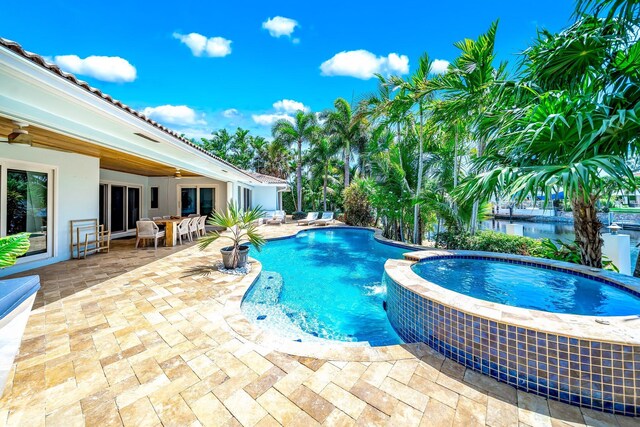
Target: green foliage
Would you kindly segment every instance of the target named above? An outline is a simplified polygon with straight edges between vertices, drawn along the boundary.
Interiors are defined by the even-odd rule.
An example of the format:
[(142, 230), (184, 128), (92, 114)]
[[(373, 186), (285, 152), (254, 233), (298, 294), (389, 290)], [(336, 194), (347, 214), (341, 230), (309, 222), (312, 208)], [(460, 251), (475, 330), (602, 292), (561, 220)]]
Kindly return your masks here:
[(344, 200), (344, 217), (346, 224), (357, 226), (370, 226), (373, 222), (372, 207), (369, 201), (368, 195), (370, 191), (367, 187), (366, 181), (356, 180), (349, 185), (343, 192)]
[(293, 193), (290, 191), (282, 193), (282, 202), (283, 204), (282, 209), (288, 214), (293, 214), (296, 210), (296, 208)]
[(220, 239), (225, 239), (230, 241), (233, 252), (233, 267), (237, 267), (240, 246), (244, 243), (250, 243), (259, 251), (266, 241), (262, 235), (258, 232), (257, 222), (263, 215), (262, 207), (257, 207), (251, 210), (243, 211), (237, 208), (235, 204), (229, 203), (226, 212), (222, 213), (215, 211), (207, 221), (207, 224), (224, 229), (221, 231), (213, 231), (204, 236), (199, 239), (199, 248), (203, 250), (216, 241)]
[(14, 265), (18, 257), (26, 254), (30, 246), (29, 233), (22, 233), (4, 237), (0, 237), (0, 269)]
[(438, 238), (438, 242), (439, 246), (449, 249), (470, 250), (478, 251), (497, 252), (528, 256), (543, 257), (542, 243), (540, 240), (527, 237), (510, 235), (492, 231), (480, 231), (474, 235), (453, 231), (444, 233)]

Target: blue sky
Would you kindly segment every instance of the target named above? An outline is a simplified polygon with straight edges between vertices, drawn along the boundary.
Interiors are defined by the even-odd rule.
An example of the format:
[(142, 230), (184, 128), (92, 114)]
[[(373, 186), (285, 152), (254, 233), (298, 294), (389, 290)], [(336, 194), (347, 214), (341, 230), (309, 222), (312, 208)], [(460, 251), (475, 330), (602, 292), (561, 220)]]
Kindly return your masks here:
[(420, 55), (426, 51), (432, 59), (449, 61), (456, 57), (455, 41), (475, 37), (486, 30), (493, 20), (500, 19), (497, 47), (500, 60), (517, 61), (517, 55), (535, 36), (537, 27), (557, 31), (569, 23), (574, 3), (568, 0), (508, 1), (484, 0), (385, 2), (325, 1), (321, 2), (209, 1), (152, 2), (128, 1), (86, 2), (49, 0), (40, 2), (10, 1), (3, 5), (4, 16), (11, 16), (23, 24), (2, 26), (1, 36), (21, 43), (25, 49), (45, 56), (105, 92), (177, 130), (198, 137), (218, 128), (241, 126), (263, 136), (270, 135), (270, 123), (278, 117), (284, 117), (301, 107), (317, 112), (329, 107), (337, 96), (352, 101), (375, 89), (375, 79), (367, 79), (374, 71), (399, 74), (412, 71)]

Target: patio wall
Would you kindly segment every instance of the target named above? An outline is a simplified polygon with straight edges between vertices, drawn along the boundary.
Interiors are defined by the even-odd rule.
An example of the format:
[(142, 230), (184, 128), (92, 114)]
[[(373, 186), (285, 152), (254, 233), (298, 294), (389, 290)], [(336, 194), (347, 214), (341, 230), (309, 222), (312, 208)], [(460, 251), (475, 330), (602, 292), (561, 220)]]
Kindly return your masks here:
[(53, 169), (53, 183), (50, 187), (53, 192), (53, 206), (49, 208), (50, 222), (47, 227), (48, 232), (53, 234), (52, 252), (50, 257), (33, 261), (26, 259), (20, 260), (18, 264), (10, 268), (0, 270), (0, 277), (47, 265), (70, 258), (69, 239), (69, 222), (74, 219), (97, 218), (99, 206), (98, 184), (99, 180), (99, 159), (77, 154), (50, 150), (23, 145), (0, 143), (0, 162), (14, 162), (23, 163), (25, 169), (29, 169), (29, 165)]

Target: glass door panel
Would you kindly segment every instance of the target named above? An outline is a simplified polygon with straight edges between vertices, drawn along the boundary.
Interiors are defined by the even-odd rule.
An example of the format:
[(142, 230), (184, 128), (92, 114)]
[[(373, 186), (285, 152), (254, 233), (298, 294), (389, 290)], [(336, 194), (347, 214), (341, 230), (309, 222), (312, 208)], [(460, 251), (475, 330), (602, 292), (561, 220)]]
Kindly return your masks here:
[(111, 185), (111, 204), (110, 208), (111, 220), (111, 233), (121, 232), (125, 231), (125, 187), (121, 186)]
[(136, 228), (136, 223), (140, 217), (140, 188), (135, 188), (129, 187), (127, 190), (128, 194), (127, 205), (127, 229), (131, 230)]
[(11, 235), (23, 232), (29, 232), (31, 244), (26, 256), (47, 252), (47, 230), (49, 213), (48, 200), (49, 184), (48, 173), (27, 171), (23, 170), (7, 169), (7, 201), (6, 234)]
[(185, 217), (191, 214), (197, 214), (197, 197), (196, 188), (181, 188), (181, 216)]
[(215, 208), (215, 188), (199, 188), (199, 215), (205, 216), (209, 216), (213, 212)]
[(99, 187), (99, 224), (104, 224), (106, 229), (108, 229), (108, 225), (105, 220), (108, 218), (107, 207), (107, 202), (108, 196), (107, 194), (108, 186), (104, 184), (100, 184)]

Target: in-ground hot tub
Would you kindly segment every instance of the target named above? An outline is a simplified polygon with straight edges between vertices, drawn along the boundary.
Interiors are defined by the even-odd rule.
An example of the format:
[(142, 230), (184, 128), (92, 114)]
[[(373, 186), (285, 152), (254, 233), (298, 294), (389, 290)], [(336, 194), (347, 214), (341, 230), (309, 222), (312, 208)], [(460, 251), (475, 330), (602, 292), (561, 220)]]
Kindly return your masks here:
[(535, 258), (493, 253), (461, 251), (422, 251), (405, 255), (411, 260), (390, 260), (385, 264), (388, 314), (391, 323), (406, 342), (424, 342), (440, 352), (466, 366), (527, 391), (572, 404), (632, 416), (640, 416), (640, 280), (631, 277), (601, 270), (592, 271), (583, 266)]
[(0, 396), (1, 396), (8, 376), (19, 348), (29, 315), (31, 311), (37, 292), (40, 288), (39, 276), (28, 276), (28, 277), (0, 280)]

